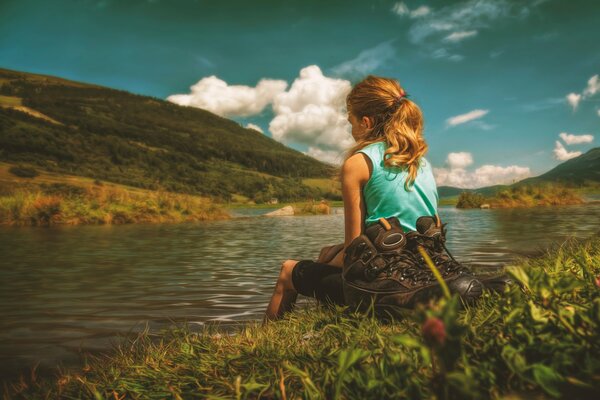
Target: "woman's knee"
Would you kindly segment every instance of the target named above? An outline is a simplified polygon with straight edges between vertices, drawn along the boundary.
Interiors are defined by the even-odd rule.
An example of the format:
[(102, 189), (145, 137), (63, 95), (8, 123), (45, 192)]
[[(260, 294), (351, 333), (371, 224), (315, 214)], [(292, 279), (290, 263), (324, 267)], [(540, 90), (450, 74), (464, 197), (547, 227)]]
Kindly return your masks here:
[(294, 289), (292, 281), (292, 273), (294, 268), (298, 262), (297, 260), (286, 260), (282, 263), (279, 279), (284, 285), (288, 289)]

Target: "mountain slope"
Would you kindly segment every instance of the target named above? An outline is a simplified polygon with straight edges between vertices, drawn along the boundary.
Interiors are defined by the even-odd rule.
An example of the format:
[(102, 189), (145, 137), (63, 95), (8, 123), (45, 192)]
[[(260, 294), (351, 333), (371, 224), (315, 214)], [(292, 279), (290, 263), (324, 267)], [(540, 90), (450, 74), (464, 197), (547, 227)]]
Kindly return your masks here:
[(566, 161), (560, 164), (551, 170), (537, 177), (529, 178), (517, 183), (519, 184), (545, 182), (563, 182), (571, 185), (596, 184), (600, 183), (600, 147), (592, 149), (581, 155), (572, 159)]
[(254, 130), (243, 128), (237, 123), (200, 109), (179, 106), (156, 98), (131, 94), (127, 92), (51, 77), (0, 69), (0, 161), (31, 164), (46, 170), (90, 177), (139, 187), (208, 195), (228, 200), (235, 193), (251, 198), (275, 196), (283, 200), (318, 195), (315, 190), (301, 183), (301, 178), (327, 178), (334, 174), (334, 168), (287, 147)]
[(478, 193), (486, 196), (490, 196), (502, 189), (506, 189), (514, 186), (529, 185), (536, 185), (555, 182), (564, 184), (571, 187), (592, 186), (600, 184), (600, 147), (596, 147), (575, 158), (565, 161), (549, 171), (536, 177), (527, 178), (511, 185), (498, 185), (473, 189), (466, 189), (447, 186), (442, 186), (438, 187), (438, 193), (441, 198), (457, 196), (463, 192), (469, 192)]

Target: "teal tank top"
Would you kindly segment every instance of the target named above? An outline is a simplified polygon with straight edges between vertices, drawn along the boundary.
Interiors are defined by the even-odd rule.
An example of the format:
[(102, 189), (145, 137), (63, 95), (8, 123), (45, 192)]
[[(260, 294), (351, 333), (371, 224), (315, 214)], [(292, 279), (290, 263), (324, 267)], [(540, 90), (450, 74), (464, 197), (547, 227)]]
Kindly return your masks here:
[(363, 193), (366, 205), (366, 212), (367, 216), (365, 222), (366, 226), (378, 221), (381, 216), (385, 218), (394, 216), (398, 218), (405, 232), (416, 230), (416, 219), (421, 216), (433, 216), (437, 214), (438, 196), (437, 189), (430, 163), (423, 156), (420, 161), (420, 165), (414, 185), (407, 191), (404, 186), (408, 173), (408, 169), (397, 167), (385, 167), (383, 160), (384, 152), (387, 147), (387, 142), (375, 142), (358, 151), (367, 155), (372, 163), (372, 173), (370, 178), (363, 188)]

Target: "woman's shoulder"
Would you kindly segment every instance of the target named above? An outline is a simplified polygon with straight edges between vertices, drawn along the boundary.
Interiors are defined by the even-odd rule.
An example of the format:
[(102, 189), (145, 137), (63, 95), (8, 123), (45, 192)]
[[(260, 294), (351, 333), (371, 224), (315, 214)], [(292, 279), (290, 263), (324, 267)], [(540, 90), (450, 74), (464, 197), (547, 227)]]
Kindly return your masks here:
[(377, 159), (381, 158), (384, 151), (387, 147), (386, 141), (379, 141), (377, 142), (371, 143), (367, 145), (356, 151), (356, 153), (363, 153), (367, 155), (372, 159), (377, 158)]

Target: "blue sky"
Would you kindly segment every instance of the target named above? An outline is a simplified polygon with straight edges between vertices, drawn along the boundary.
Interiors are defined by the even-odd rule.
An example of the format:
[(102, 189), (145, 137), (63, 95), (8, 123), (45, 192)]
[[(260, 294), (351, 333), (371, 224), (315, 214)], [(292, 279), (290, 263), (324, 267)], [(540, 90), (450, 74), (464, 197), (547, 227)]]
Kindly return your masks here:
[(507, 182), (547, 171), (564, 160), (597, 145), (600, 122), (600, 2), (551, 0), (525, 1), (491, 0), (444, 1), (272, 1), (58, 0), (54, 1), (0, 0), (0, 67), (56, 76), (113, 87), (207, 109), (247, 125), (256, 126), (267, 135), (318, 158), (335, 162), (351, 141), (341, 100), (354, 82), (369, 73), (398, 79), (425, 114), (425, 136), (430, 147), (427, 157), (434, 165), (439, 184), (474, 187)]

